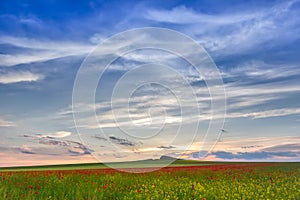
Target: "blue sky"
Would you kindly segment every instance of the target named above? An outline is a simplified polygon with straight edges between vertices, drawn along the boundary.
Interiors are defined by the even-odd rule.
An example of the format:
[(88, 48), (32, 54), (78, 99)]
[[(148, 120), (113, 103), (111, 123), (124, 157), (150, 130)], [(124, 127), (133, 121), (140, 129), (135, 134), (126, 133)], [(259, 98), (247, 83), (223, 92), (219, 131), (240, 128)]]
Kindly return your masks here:
[[(227, 102), (227, 116), (225, 120), (225, 131), (205, 160), (219, 160), (300, 161), (300, 68), (299, 64), (300, 36), (299, 1), (127, 1), (82, 1), (75, 3), (71, 1), (0, 1), (0, 129), (1, 139), (0, 144), (1, 166), (88, 162), (96, 162), (91, 153), (104, 161), (118, 161), (134, 159), (143, 159), (145, 155), (154, 157), (163, 154), (175, 156), (182, 152), (192, 136), (189, 132), (178, 135), (177, 142), (171, 143), (171, 139), (180, 122), (189, 127), (191, 122), (177, 119), (179, 110), (176, 100), (164, 104), (166, 99), (170, 100), (172, 95), (166, 89), (153, 85), (142, 87), (133, 100), (132, 107), (138, 122), (149, 122), (144, 112), (154, 104), (159, 105), (162, 111), (152, 112), (153, 126), (162, 114), (169, 120), (163, 134), (152, 140), (142, 142), (131, 137), (118, 134), (119, 130), (113, 123), (109, 105), (113, 87), (121, 77), (138, 64), (145, 64), (157, 59), (186, 75), (190, 85), (199, 93), (200, 101), (205, 103), (209, 101), (203, 78), (193, 74), (188, 64), (163, 52), (153, 51), (138, 51), (122, 57), (113, 64), (99, 85), (96, 94), (96, 113), (102, 130), (108, 132), (106, 139), (94, 133), (95, 127), (84, 127), (87, 135), (80, 140), (72, 117), (72, 92), (76, 75), (85, 58), (96, 46), (115, 34), (132, 28), (155, 27), (168, 28), (183, 33), (192, 38), (206, 50), (214, 61), (223, 79)], [(202, 144), (200, 139), (195, 141), (183, 154), (183, 158), (196, 159)], [(204, 114), (197, 118), (191, 113), (190, 117), (201, 121), (201, 129), (207, 129), (207, 118)], [(126, 128), (130, 119), (123, 117), (123, 109), (117, 110), (119, 119)], [(77, 109), (83, 112), (82, 121), (90, 121), (83, 115), (90, 105), (78, 105)], [(87, 143), (97, 141), (101, 147), (92, 148)], [(116, 149), (106, 148), (113, 143)], [(127, 130), (137, 130), (134, 125)], [(125, 157), (128, 153), (133, 157)]]

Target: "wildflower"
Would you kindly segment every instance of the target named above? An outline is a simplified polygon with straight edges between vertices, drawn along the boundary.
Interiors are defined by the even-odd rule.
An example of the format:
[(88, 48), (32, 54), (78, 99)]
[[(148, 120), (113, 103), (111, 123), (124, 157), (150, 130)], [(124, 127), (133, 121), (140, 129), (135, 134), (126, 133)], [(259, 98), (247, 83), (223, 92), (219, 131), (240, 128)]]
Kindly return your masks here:
[(192, 184), (192, 190), (196, 189), (194, 188), (194, 184)]

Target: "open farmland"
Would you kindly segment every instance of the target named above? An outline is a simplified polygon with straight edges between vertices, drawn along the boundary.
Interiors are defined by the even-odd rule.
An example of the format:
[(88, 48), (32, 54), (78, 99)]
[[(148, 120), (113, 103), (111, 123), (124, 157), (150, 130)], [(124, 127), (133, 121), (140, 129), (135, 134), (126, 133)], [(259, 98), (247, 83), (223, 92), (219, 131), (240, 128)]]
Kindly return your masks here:
[(50, 169), (46, 169), (38, 171), (33, 170), (21, 171), (4, 171), (0, 172), (0, 199), (93, 199), (300, 199), (300, 163), (211, 163), (210, 165), (188, 166), (171, 166), (149, 173), (128, 173), (109, 168), (89, 169), (76, 168), (76, 166), (69, 170)]

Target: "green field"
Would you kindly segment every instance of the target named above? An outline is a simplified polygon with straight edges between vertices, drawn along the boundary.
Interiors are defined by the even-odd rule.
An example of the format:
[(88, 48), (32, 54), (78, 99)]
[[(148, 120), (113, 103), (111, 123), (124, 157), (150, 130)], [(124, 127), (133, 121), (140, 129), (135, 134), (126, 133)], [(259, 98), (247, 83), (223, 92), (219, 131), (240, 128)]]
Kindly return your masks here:
[[(102, 164), (85, 164), (31, 167), (7, 168), (0, 169), (0, 199), (72, 199), (76, 200), (85, 199), (203, 199), (300, 199), (300, 163), (231, 163), (186, 161), (178, 160), (170, 166), (150, 173), (128, 173), (108, 168)], [(142, 162), (136, 162), (129, 165), (137, 167)], [(129, 167), (128, 163), (121, 167)]]
[(206, 162), (190, 160), (176, 160), (169, 165), (170, 161), (168, 160), (162, 160), (156, 159), (158, 160), (145, 160), (128, 162), (102, 163), (94, 163), (72, 164), (53, 165), (41, 166), (31, 166), (9, 167), (4, 167), (0, 168), (0, 172), (3, 171), (33, 171), (54, 170), (73, 170), (94, 169), (118, 168), (141, 168), (152, 167), (173, 166), (195, 166), (210, 165), (221, 164), (218, 162), (212, 162), (206, 161)]

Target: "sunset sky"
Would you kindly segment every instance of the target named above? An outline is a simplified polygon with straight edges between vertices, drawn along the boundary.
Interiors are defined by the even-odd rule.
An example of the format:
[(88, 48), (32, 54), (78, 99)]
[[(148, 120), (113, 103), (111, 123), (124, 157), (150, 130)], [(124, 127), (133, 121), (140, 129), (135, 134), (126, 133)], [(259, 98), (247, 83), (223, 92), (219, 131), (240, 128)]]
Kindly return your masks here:
[[(45, 1), (0, 1), (0, 166), (35, 165), (70, 163), (122, 161), (151, 158), (158, 158), (163, 155), (178, 156), (188, 159), (199, 159), (199, 154), (205, 153), (205, 160), (248, 161), (300, 161), (300, 17), (300, 1), (135, 1), (63, 1), (47, 0)], [(72, 104), (73, 90), (77, 74), (87, 56), (95, 50), (101, 49), (101, 44), (114, 35), (132, 28), (157, 27), (170, 29), (184, 34), (203, 47), (214, 62), (222, 79), (226, 97), (226, 115), (224, 126), (214, 129), (215, 135), (209, 135), (207, 141), (212, 142), (213, 149), (202, 148), (205, 142), (202, 140), (208, 128), (222, 118), (222, 114), (210, 118), (211, 100), (207, 86), (206, 79), (214, 75), (200, 74), (185, 60), (169, 52), (152, 49), (137, 50), (120, 56), (107, 69), (93, 90), (95, 94), (95, 104)], [(122, 99), (122, 92), (127, 90), (134, 81), (155, 79), (152, 84), (145, 84), (133, 91), (130, 99)], [(146, 34), (142, 36), (138, 34), (127, 40), (129, 45), (142, 39), (150, 42), (153, 38)], [(194, 89), (198, 106), (194, 106), (185, 92), (188, 86)], [(92, 112), (98, 120), (98, 125), (89, 124)], [(193, 127), (199, 121), (199, 129), (195, 138)], [(173, 69), (174, 74), (161, 65), (166, 65)], [(185, 81), (175, 81), (183, 76)], [(182, 95), (176, 96), (175, 89)], [(125, 45), (117, 42), (114, 46)], [(81, 116), (74, 121), (73, 116)], [(187, 111), (183, 117), (182, 110)], [(181, 128), (186, 131), (177, 132)]]

